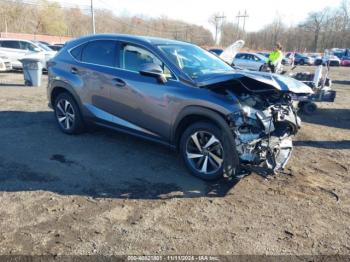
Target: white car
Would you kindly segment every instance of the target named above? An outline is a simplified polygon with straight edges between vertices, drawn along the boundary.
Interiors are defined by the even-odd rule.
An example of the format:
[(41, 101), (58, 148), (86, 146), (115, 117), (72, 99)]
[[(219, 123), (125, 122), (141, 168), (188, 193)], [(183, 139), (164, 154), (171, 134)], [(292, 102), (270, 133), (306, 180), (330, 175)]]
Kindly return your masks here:
[(233, 65), (246, 69), (257, 71), (261, 71), (264, 67), (264, 66), (267, 62), (267, 58), (265, 56), (255, 53), (237, 53), (233, 61)]
[(329, 56), (324, 56), (322, 60), (323, 64), (325, 65), (329, 63), (330, 66), (340, 66), (341, 62), (341, 61), (337, 56), (333, 55), (327, 55)]
[(8, 57), (5, 55), (0, 53), (0, 72), (3, 72), (12, 70), (12, 64)]
[(57, 52), (50, 49), (42, 44), (35, 42), (27, 40), (1, 38), (0, 41), (0, 52), (9, 58), (13, 68), (16, 69), (22, 69), (22, 64), (20, 60), (26, 57), (35, 57), (40, 59), (42, 63), (44, 69), (46, 69), (46, 65), (48, 60), (49, 60), (55, 56)]

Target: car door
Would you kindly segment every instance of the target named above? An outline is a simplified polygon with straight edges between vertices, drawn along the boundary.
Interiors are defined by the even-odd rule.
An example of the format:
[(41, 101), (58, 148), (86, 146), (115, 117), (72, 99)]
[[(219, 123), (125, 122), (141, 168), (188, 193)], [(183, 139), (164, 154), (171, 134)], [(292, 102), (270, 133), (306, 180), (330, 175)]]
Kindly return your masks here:
[(20, 41), (14, 40), (1, 40), (1, 51), (7, 55), (5, 56), (8, 56), (14, 68), (15, 67), (22, 67), (22, 65), (20, 61), (19, 60), (23, 58), (27, 53), (27, 50), (24, 50), (21, 48)]
[(253, 70), (259, 71), (261, 67), (264, 63), (259, 57), (255, 55), (251, 55), (252, 57), (252, 64)]
[(245, 54), (245, 68), (246, 68), (250, 70), (254, 70), (255, 69), (254, 66), (253, 56), (250, 54)]
[[(120, 119), (120, 123), (133, 131), (162, 140), (168, 140), (170, 133), (170, 122), (172, 118), (172, 102), (168, 95), (171, 90), (180, 88), (180, 84), (164, 63), (152, 52), (144, 47), (130, 43), (124, 42), (120, 42), (120, 57), (119, 68), (116, 76), (117, 82), (111, 89), (111, 108), (113, 115)], [(167, 79), (167, 83), (161, 83), (154, 77), (146, 76), (139, 73), (142, 65), (147, 63), (154, 63), (160, 65)]]
[(110, 40), (93, 40), (70, 50), (70, 54), (76, 59), (67, 65), (67, 71), (71, 74), (69, 78), (79, 95), (85, 108), (97, 119), (107, 122), (112, 122), (111, 112), (109, 112), (109, 108), (110, 89), (115, 83), (114, 79), (116, 75), (117, 48), (116, 41)]
[(236, 55), (234, 61), (234, 65), (238, 66), (239, 67), (245, 68), (246, 67), (245, 62), (246, 62), (245, 59), (245, 54), (240, 53)]

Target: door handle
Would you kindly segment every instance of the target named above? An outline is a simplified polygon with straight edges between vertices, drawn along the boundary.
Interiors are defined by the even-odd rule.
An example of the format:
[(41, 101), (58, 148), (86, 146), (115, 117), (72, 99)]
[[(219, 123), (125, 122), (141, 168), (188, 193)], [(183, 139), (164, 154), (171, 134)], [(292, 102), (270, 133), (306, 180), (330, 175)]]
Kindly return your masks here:
[(123, 87), (126, 86), (126, 82), (121, 79), (117, 78), (114, 78), (113, 81), (115, 85), (115, 86), (119, 87)]
[(78, 74), (79, 70), (77, 68), (73, 67), (71, 69), (71, 73), (74, 74)]

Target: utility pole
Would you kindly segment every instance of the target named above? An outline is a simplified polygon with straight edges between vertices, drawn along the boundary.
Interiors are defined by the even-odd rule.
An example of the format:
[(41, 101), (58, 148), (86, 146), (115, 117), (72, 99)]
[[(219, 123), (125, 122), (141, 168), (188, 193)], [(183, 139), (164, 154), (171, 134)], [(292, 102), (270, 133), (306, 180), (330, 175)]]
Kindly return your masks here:
[(7, 21), (7, 17), (5, 14), (5, 34), (6, 38), (8, 34), (8, 28)]
[(246, 9), (243, 14), (239, 13), (241, 12), (239, 11), (237, 16), (236, 16), (238, 20), (238, 28), (239, 30), (240, 22), (241, 17), (243, 20), (243, 27), (242, 29), (244, 33), (245, 31), (246, 18), (247, 19), (249, 17)]
[(96, 32), (95, 26), (95, 22), (94, 9), (93, 0), (91, 0), (91, 9), (92, 23), (92, 29), (94, 35)]
[[(222, 15), (220, 16), (216, 16), (214, 17), (215, 23), (215, 44), (218, 44), (218, 38), (219, 24), (219, 20), (222, 20), (226, 18), (226, 16)], [(221, 25), (221, 30), (222, 28), (222, 23)]]

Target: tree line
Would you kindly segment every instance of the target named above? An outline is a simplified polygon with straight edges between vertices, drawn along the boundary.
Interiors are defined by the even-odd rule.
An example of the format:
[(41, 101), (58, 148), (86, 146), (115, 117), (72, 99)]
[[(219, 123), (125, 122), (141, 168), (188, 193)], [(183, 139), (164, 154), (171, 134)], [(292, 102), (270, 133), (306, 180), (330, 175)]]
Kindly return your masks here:
[(272, 23), (266, 26), (261, 31), (248, 33), (245, 38), (247, 44), (250, 48), (259, 50), (263, 49), (267, 50), (271, 50), (274, 46), (276, 42), (281, 42), (285, 50), (290, 51), (313, 52), (322, 52), (326, 49), (333, 48), (350, 48), (350, 0), (343, 0), (339, 6), (331, 8), (329, 7), (317, 12), (312, 12), (308, 14), (307, 18), (296, 26), (288, 26), (283, 22), (283, 18), (279, 16), (276, 17)]
[[(296, 26), (287, 26), (283, 21), (283, 17), (277, 16), (272, 23), (267, 25), (257, 32), (245, 32), (236, 24), (209, 18), (209, 22), (220, 31), (219, 45), (225, 47), (239, 39), (244, 39), (248, 48), (256, 50), (271, 50), (277, 41), (283, 45), (285, 50), (292, 51), (322, 52), (326, 48), (340, 47), (339, 48), (350, 47), (350, 0), (343, 0), (340, 6), (324, 9), (320, 11), (309, 13), (307, 18)], [(35, 1), (25, 0), (0, 0), (0, 31), (20, 33), (41, 34), (76, 37), (92, 33), (90, 9), (77, 6), (68, 8), (60, 5), (59, 3), (46, 0)], [(156, 18), (116, 15), (111, 10), (105, 9), (95, 9), (96, 33), (119, 33), (145, 35), (162, 37), (186, 41), (207, 47), (216, 45), (211, 31), (204, 27), (165, 17)]]
[[(45, 0), (35, 1), (9, 0), (0, 0), (0, 31), (7, 32), (51, 35), (77, 37), (92, 33), (91, 16), (90, 9), (78, 7), (72, 7), (68, 8), (60, 5), (59, 3)], [(112, 11), (105, 9), (95, 9), (96, 33), (115, 33), (132, 34), (154, 36), (174, 39), (191, 42), (200, 45), (210, 46), (214, 44), (214, 40), (211, 31), (201, 26), (191, 24), (178, 20), (170, 19), (166, 17), (154, 18), (130, 16), (116, 16)]]

